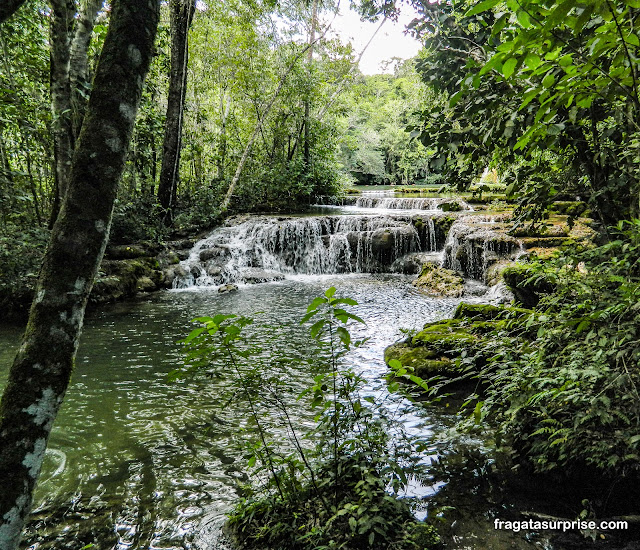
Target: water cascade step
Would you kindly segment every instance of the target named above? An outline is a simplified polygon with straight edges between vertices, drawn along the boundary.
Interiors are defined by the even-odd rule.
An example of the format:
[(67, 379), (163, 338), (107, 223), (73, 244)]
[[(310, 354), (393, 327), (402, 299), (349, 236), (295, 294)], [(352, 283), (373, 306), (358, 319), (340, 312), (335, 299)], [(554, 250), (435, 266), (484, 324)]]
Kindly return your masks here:
[(409, 198), (405, 197), (401, 198), (387, 197), (370, 197), (365, 196), (357, 198), (354, 205), (359, 208), (391, 209), (441, 211), (473, 210), (471, 206), (461, 199), (439, 198)]
[(462, 216), (455, 221), (451, 227), (444, 247), (443, 262), (443, 267), (460, 272), (466, 277), (484, 281), (489, 267), (496, 262), (502, 260), (514, 260), (525, 253), (522, 243), (517, 239), (507, 234), (497, 220), (496, 216)]
[(235, 282), (264, 282), (281, 279), (286, 274), (378, 273), (383, 272), (416, 272), (425, 260), (419, 254), (435, 252), (444, 245), (445, 231), (437, 226), (433, 218), (422, 215), (408, 216), (365, 216), (345, 215), (341, 216), (280, 217), (262, 216), (231, 220), (227, 226), (219, 228), (194, 246), (188, 259), (181, 263), (182, 272), (173, 285), (179, 289), (195, 285), (216, 285)]
[[(179, 265), (173, 284), (174, 288), (221, 285), (229, 283), (257, 283), (275, 281), (294, 274), (383, 273), (400, 273), (417, 274), (424, 263), (431, 262), (456, 271), (465, 277), (486, 283), (488, 269), (497, 262), (514, 260), (525, 253), (520, 241), (506, 233), (506, 226), (500, 216), (461, 212), (429, 212), (421, 210), (414, 213), (359, 215), (292, 216), (242, 216), (232, 219), (195, 245), (188, 258)], [(366, 205), (386, 197), (366, 197)], [(396, 200), (421, 200), (417, 199), (391, 199)]]
[(355, 196), (337, 197), (329, 196), (317, 198), (317, 204), (325, 206), (349, 206), (359, 209), (409, 210), (426, 211), (436, 212), (439, 211), (454, 212), (461, 211), (474, 211), (470, 204), (459, 198), (433, 197), (429, 198), (425, 197), (397, 197), (372, 194), (367, 194), (360, 196)]

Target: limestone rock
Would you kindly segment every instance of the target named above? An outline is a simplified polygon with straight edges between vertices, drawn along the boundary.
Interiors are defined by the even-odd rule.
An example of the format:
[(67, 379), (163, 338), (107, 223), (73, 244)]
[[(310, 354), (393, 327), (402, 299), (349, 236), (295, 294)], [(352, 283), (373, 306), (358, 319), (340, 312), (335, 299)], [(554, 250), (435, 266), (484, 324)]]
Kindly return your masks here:
[(431, 295), (457, 297), (462, 296), (464, 291), (464, 280), (459, 274), (452, 270), (439, 267), (431, 263), (425, 263), (422, 268), (420, 275), (412, 284), (417, 288)]
[(225, 284), (219, 287), (218, 288), (218, 293), (225, 293), (234, 292), (238, 291), (238, 286), (234, 284)]
[(256, 268), (252, 268), (245, 270), (242, 274), (242, 281), (248, 284), (252, 284), (279, 281), (284, 279), (284, 275), (278, 272)]

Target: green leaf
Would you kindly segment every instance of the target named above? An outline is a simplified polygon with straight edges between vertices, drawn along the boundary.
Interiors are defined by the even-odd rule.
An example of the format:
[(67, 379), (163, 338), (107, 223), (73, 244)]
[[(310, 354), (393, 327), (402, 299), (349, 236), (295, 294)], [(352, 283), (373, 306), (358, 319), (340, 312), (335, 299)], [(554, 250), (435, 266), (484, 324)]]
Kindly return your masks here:
[(234, 314), (219, 314), (214, 316), (211, 320), (214, 324), (219, 325), (225, 320), (238, 317)]
[(320, 335), (322, 330), (327, 323), (327, 319), (322, 319), (313, 324), (309, 330), (311, 337), (316, 338)]
[(525, 59), (525, 63), (527, 67), (533, 70), (537, 68), (540, 65), (541, 61), (540, 57), (536, 54), (532, 53), (530, 53), (526, 55)]
[(502, 74), (503, 74), (505, 78), (509, 78), (513, 73), (518, 62), (516, 58), (510, 58), (503, 64), (502, 69)]
[(476, 405), (474, 409), (473, 415), (475, 424), (480, 424), (482, 419), (482, 410), (483, 402), (479, 401)]
[[(498, 67), (504, 58), (504, 54), (496, 53), (481, 69), (479, 73), (481, 75), (483, 75), (494, 69)], [(451, 106), (455, 106), (458, 100), (456, 97), (463, 93), (464, 89), (458, 92), (451, 98), (450, 103)]]
[(337, 333), (339, 337), (341, 342), (342, 342), (346, 349), (350, 349), (351, 339), (350, 333), (348, 332), (346, 328), (342, 327), (338, 327), (337, 329)]
[(469, 17), (483, 12), (488, 10), (497, 5), (501, 0), (483, 0), (477, 4), (465, 13), (465, 17)]
[(544, 29), (548, 29), (553, 27), (560, 23), (566, 17), (568, 13), (576, 4), (576, 0), (565, 0), (555, 7), (545, 20)]
[(626, 42), (631, 45), (638, 47), (640, 46), (640, 40), (636, 34), (631, 33), (626, 36)]
[(355, 517), (351, 516), (350, 516), (348, 521), (350, 527), (353, 533), (354, 531), (355, 533), (357, 525), (357, 521)]
[(553, 74), (550, 72), (543, 78), (542, 83), (545, 88), (551, 88), (555, 82), (555, 78)]
[(331, 299), (335, 293), (336, 292), (336, 288), (335, 287), (331, 287), (325, 291), (325, 294), (326, 298)]
[(321, 297), (316, 297), (309, 305), (307, 308), (307, 313), (309, 313), (316, 310), (321, 304), (326, 303), (327, 303), (327, 299), (323, 297), (319, 296)]
[(531, 24), (529, 14), (525, 11), (521, 10), (517, 12), (517, 19), (520, 24), (523, 28), (527, 28), (532, 25)]
[(182, 342), (182, 343), (186, 344), (190, 342), (196, 338), (205, 331), (205, 327), (201, 327), (193, 330), (190, 333)]

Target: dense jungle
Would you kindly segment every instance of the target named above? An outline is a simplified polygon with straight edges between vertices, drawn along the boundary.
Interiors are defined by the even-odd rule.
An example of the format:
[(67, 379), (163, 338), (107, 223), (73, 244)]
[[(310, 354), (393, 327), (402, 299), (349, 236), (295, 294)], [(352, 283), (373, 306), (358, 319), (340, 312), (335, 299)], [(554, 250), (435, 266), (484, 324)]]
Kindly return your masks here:
[[(0, 0), (0, 550), (237, 550), (640, 549), (640, 302), (640, 0), (359, 0), (348, 5), (320, 0)], [(377, 33), (408, 10), (415, 15), (405, 31), (421, 48), (411, 60), (389, 56), (378, 74), (363, 74), (359, 64)], [(350, 9), (371, 26), (362, 47), (333, 30), (339, 12)]]

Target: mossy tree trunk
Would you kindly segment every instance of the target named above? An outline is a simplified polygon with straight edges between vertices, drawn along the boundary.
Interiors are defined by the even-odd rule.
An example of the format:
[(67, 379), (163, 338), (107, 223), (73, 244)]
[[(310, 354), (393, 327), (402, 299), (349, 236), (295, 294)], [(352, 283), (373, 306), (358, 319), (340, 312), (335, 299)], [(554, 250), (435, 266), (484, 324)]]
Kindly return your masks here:
[(84, 119), (87, 101), (91, 86), (91, 78), (88, 55), (93, 29), (99, 12), (103, 4), (103, 0), (82, 0), (70, 45), (70, 69), (69, 73), (71, 98), (70, 97), (73, 137), (77, 139)]
[(52, 116), (52, 129), (55, 171), (55, 195), (51, 219), (51, 226), (59, 212), (60, 206), (68, 187), (74, 144), (71, 119), (70, 57), (70, 44), (71, 34), (76, 13), (74, 0), (50, 0), (51, 13), (50, 18), (50, 85)]
[(21, 530), (32, 505), (32, 493), (39, 475), (49, 435), (69, 382), (81, 331), (86, 303), (107, 242), (115, 197), (152, 53), (159, 12), (159, 0), (115, 0), (111, 21), (97, 68), (94, 85), (72, 163), (68, 189), (53, 229), (41, 270), (23, 341), (9, 373), (9, 379), (0, 404), (0, 477), (2, 484), (0, 495), (0, 550), (18, 549)]
[(176, 196), (179, 171), (181, 140), (183, 121), (184, 106), (187, 84), (188, 44), (188, 33), (195, 10), (195, 0), (170, 0), (171, 52), (171, 63), (169, 89), (167, 104), (163, 153), (158, 192), (158, 200), (165, 212), (165, 223), (170, 224)]
[(53, 116), (52, 131), (54, 142), (55, 176), (56, 189), (50, 222), (51, 226), (58, 215), (60, 206), (67, 189), (74, 149), (85, 114), (86, 102), (90, 87), (90, 79), (88, 63), (88, 52), (95, 20), (102, 5), (102, 0), (82, 0), (80, 10), (77, 14), (74, 0), (50, 0), (51, 12), (50, 23), (51, 51), (51, 80), (50, 84)]

